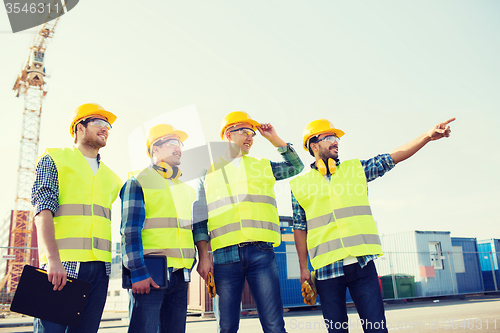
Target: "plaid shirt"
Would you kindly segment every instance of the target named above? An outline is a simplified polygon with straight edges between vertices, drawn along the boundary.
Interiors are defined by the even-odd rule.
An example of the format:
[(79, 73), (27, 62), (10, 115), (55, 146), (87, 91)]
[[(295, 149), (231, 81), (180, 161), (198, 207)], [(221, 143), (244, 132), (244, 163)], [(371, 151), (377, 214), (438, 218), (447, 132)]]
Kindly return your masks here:
[[(195, 243), (202, 240), (210, 241), (210, 237), (208, 231), (208, 213), (204, 183), (206, 174), (201, 178), (198, 184), (197, 197), (193, 205), (193, 230)], [(283, 156), (284, 162), (270, 162), (273, 174), (276, 180), (282, 180), (298, 174), (303, 170), (304, 166), (298, 155), (292, 147), (290, 143), (285, 146), (277, 148), (278, 152)], [(238, 245), (233, 245), (218, 249), (213, 254), (213, 259), (214, 263), (221, 264), (240, 262)]]
[[(120, 192), (122, 217), (121, 227), (120, 232), (122, 237), (121, 248), (123, 265), (131, 271), (131, 279), (132, 283), (138, 282), (146, 279), (150, 277), (149, 273), (145, 265), (143, 252), (142, 233), (145, 222), (146, 210), (143, 191), (139, 182), (134, 178), (130, 178), (123, 186)], [(184, 268), (183, 270), (185, 282), (189, 282), (191, 270)], [(173, 272), (173, 267), (167, 267), (167, 279), (170, 280), (170, 276)]]
[[(34, 214), (35, 216), (44, 209), (48, 209), (55, 215), (59, 206), (58, 202), (59, 192), (58, 173), (57, 168), (51, 156), (47, 154), (39, 158), (35, 173), (35, 180), (32, 189), (32, 197), (31, 202), (34, 207)], [(79, 262), (62, 262), (63, 267), (64, 267), (69, 278), (78, 278), (79, 266)], [(107, 275), (111, 275), (111, 263), (106, 262), (106, 271)], [(46, 269), (47, 264), (43, 264), (39, 267)], [(98, 165), (100, 161), (100, 156), (98, 153), (97, 158)]]
[[(381, 177), (395, 166), (394, 162), (390, 154), (381, 154), (367, 160), (360, 160), (361, 164), (364, 169), (367, 182), (369, 182), (379, 177)], [(329, 265), (320, 268), (316, 270), (316, 278), (319, 280), (323, 280), (342, 276), (344, 275), (343, 266), (343, 260), (339, 260)], [(307, 220), (305, 212), (292, 193), (293, 226), (294, 230), (302, 230), (307, 231)], [(368, 262), (377, 258), (377, 255), (369, 255), (365, 256), (357, 257), (358, 262), (361, 267), (364, 267)], [(311, 164), (311, 168), (317, 169), (315, 163)], [(328, 175), (329, 180), (332, 175)]]

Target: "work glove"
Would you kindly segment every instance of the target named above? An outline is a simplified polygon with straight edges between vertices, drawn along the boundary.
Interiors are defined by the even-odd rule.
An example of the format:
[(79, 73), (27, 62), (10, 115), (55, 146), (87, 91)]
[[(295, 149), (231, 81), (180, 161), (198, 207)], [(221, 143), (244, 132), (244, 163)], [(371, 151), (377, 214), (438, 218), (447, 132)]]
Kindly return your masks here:
[(216, 293), (216, 289), (213, 276), (211, 272), (208, 272), (208, 281), (207, 283), (208, 293), (212, 299), (215, 297)]
[(302, 285), (302, 295), (304, 298), (304, 303), (307, 305), (314, 305), (316, 302), (317, 294), (317, 290), (315, 284), (315, 272), (311, 272), (311, 278), (312, 286), (311, 286), (306, 279)]

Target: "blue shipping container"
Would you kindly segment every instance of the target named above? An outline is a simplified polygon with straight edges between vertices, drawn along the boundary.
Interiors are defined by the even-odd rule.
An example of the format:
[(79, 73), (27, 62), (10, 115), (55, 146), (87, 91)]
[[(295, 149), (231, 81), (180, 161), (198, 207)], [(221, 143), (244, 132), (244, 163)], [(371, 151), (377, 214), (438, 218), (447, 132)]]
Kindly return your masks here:
[(480, 292), (484, 290), (483, 281), (478, 251), (476, 238), (467, 238), (451, 237), (452, 242), (453, 252), (452, 254), (457, 282), (458, 292), (461, 293), (465, 293)]
[(478, 247), (483, 280), (484, 288), (485, 291), (490, 291), (499, 290), (500, 286), (500, 273), (499, 269), (500, 253), (500, 239), (490, 239), (478, 241)]

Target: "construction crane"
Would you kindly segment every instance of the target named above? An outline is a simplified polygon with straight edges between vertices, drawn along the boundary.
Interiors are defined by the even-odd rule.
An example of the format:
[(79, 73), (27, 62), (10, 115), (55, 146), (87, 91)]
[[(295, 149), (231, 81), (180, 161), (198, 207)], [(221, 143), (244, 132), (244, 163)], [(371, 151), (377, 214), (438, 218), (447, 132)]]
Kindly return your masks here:
[(11, 221), (11, 228), (7, 272), (0, 285), (0, 290), (5, 290), (9, 296), (15, 291), (24, 266), (31, 263), (32, 254), (33, 212), (31, 204), (31, 189), (34, 181), (35, 169), (35, 163), (38, 156), (38, 151), (40, 124), (43, 100), (47, 93), (47, 86), (45, 80), (45, 71), (44, 60), (48, 44), (53, 35), (60, 16), (57, 16), (54, 20), (44, 23), (33, 41), (27, 63), (21, 73), (17, 78), (13, 88), (16, 92), (16, 97), (23, 96), (25, 100), (22, 127), (15, 205)]

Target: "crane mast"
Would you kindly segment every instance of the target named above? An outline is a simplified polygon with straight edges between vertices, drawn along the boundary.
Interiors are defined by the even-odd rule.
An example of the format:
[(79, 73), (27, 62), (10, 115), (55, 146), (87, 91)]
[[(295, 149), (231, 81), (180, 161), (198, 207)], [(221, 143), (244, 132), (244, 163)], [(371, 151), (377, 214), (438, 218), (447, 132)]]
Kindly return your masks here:
[(0, 285), (0, 291), (5, 287), (8, 294), (15, 291), (24, 266), (31, 263), (32, 251), (33, 209), (31, 203), (31, 189), (34, 181), (36, 162), (38, 155), (40, 124), (43, 100), (47, 93), (47, 86), (45, 80), (45, 71), (44, 60), (47, 46), (54, 33), (59, 17), (53, 20), (43, 24), (33, 41), (27, 63), (21, 73), (17, 78), (13, 88), (16, 92), (16, 97), (24, 96), (24, 108), (22, 124), (22, 132), (20, 144), (19, 163), (17, 175), (17, 185), (14, 211), (12, 215), (9, 256), (6, 274)]

